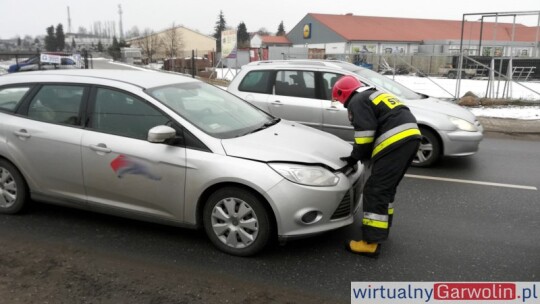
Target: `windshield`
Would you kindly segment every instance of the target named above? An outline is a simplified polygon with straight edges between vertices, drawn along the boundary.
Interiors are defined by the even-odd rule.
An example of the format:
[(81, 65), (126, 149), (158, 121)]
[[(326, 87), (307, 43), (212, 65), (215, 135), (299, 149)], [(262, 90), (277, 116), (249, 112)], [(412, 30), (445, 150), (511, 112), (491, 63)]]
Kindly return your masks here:
[(177, 113), (198, 128), (211, 136), (223, 139), (237, 137), (260, 130), (277, 122), (273, 117), (235, 96), (223, 90), (208, 84), (201, 82), (186, 83), (170, 85), (150, 89), (146, 92)]
[(361, 77), (361, 78), (366, 80), (370, 85), (373, 85), (379, 89), (384, 90), (392, 94), (401, 99), (408, 100), (412, 100), (425, 98), (426, 97), (415, 92), (391, 79), (385, 76), (371, 70), (367, 69), (357, 69), (359, 70), (352, 71)]

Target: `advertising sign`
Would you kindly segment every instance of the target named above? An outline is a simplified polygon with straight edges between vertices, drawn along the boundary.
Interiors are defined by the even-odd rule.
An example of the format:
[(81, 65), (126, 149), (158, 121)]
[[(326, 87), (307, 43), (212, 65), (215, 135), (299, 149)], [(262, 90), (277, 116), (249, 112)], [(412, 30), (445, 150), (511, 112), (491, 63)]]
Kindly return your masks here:
[(227, 58), (232, 53), (236, 46), (237, 38), (237, 31), (235, 30), (226, 30), (221, 32), (221, 44), (222, 58)]
[(56, 55), (42, 54), (41, 53), (40, 60), (43, 64), (44, 63), (61, 64), (61, 56)]

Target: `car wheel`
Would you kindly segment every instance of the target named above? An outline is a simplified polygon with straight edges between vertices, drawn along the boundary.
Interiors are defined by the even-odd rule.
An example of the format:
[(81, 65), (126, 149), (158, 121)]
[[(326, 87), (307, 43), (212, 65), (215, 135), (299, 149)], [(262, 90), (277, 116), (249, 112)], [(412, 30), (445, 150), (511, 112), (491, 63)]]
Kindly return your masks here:
[(25, 181), (20, 172), (10, 163), (4, 160), (0, 160), (0, 213), (5, 214), (14, 214), (20, 212), (26, 204), (27, 194), (27, 186)]
[(260, 199), (250, 192), (240, 188), (228, 187), (219, 190), (212, 194), (207, 201), (204, 208), (203, 219), (205, 230), (209, 238), (214, 245), (221, 250), (227, 253), (238, 256), (250, 256), (262, 250), (269, 242), (271, 231), (269, 216), (268, 212)]
[(451, 79), (455, 79), (456, 77), (456, 73), (454, 72), (450, 72), (447, 74), (447, 78)]
[(426, 128), (420, 128), (421, 133), (422, 135), (420, 145), (416, 155), (414, 159), (412, 165), (416, 167), (427, 167), (432, 165), (437, 162), (440, 158), (441, 154), (441, 145), (437, 137), (434, 132)]

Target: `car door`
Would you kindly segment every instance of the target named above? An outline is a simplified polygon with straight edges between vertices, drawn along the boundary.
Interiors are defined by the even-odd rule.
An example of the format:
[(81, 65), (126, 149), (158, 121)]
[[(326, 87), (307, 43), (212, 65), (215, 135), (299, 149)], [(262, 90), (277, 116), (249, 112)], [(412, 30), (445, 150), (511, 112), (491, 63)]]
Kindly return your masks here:
[(78, 200), (84, 203), (85, 195), (81, 167), (81, 149), (80, 144), (83, 131), (81, 123), (81, 110), (84, 106), (88, 91), (88, 87), (81, 85), (46, 84), (34, 89), (37, 91), (18, 111), (19, 116), (11, 118), (6, 136), (11, 155), (17, 165), (29, 180), (35, 194), (62, 199)]
[(97, 208), (115, 209), (121, 212), (129, 212), (176, 220), (183, 218), (183, 210), (186, 170), (186, 149), (180, 145), (151, 143), (146, 140), (148, 132), (151, 128), (160, 125), (172, 124), (170, 119), (144, 99), (124, 91), (103, 87), (97, 87), (92, 91), (88, 130), (82, 137), (82, 157), (85, 186), (90, 207)]
[(323, 116), (322, 111), (322, 99), (317, 99), (315, 75), (315, 71), (291, 70), (278, 70), (275, 74), (273, 89), (273, 93), (268, 100), (270, 113), (275, 116), (289, 120), (297, 121), (303, 124), (316, 128), (321, 129)]
[(336, 81), (343, 75), (331, 72), (320, 72), (320, 76), (321, 84), (325, 98), (322, 102), (323, 114), (323, 119), (322, 130), (338, 136), (344, 140), (352, 142), (354, 137), (354, 130), (348, 118), (347, 109), (340, 104), (332, 103), (332, 89)]

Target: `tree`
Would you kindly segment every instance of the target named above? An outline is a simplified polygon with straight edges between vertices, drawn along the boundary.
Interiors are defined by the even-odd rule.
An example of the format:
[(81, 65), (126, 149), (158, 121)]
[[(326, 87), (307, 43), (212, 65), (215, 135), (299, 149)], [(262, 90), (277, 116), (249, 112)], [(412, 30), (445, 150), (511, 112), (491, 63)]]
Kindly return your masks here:
[(57, 42), (54, 30), (54, 26), (51, 25), (50, 27), (47, 27), (46, 32), (47, 30), (47, 35), (45, 38), (45, 49), (48, 51), (56, 51), (57, 49)]
[(240, 48), (249, 48), (250, 44), (250, 37), (246, 26), (244, 22), (242, 22), (238, 25), (237, 32), (237, 47)]
[(277, 36), (285, 36), (286, 34), (285, 29), (283, 23), (283, 22), (282, 20), (278, 27), (278, 29), (276, 35)]
[(98, 44), (97, 46), (98, 52), (103, 52), (104, 48), (103, 50), (103, 46), (100, 39), (99, 41), (98, 39)]
[(143, 52), (147, 57), (149, 61), (149, 63), (153, 61), (153, 56), (156, 52), (156, 50), (159, 44), (158, 37), (154, 32), (154, 31), (148, 28), (146, 28), (143, 32), (143, 36), (141, 40), (139, 40), (139, 44), (143, 51)]
[(56, 32), (57, 50), (61, 51), (65, 49), (65, 37), (62, 24), (60, 23), (59, 23), (56, 28)]
[(131, 38), (138, 37), (140, 36), (140, 32), (138, 27), (137, 26), (133, 26), (131, 29), (126, 32), (126, 38)]
[(17, 37), (17, 46), (20, 47), (22, 43), (22, 41), (20, 37)]
[(178, 28), (173, 21), (171, 28), (170, 27), (165, 33), (164, 37), (161, 42), (165, 49), (165, 53), (168, 58), (174, 58), (178, 56), (178, 51), (181, 49), (182, 45), (181, 33), (178, 32)]
[(217, 52), (221, 52), (221, 32), (225, 30), (226, 28), (226, 21), (222, 10), (220, 10), (220, 12), (218, 21), (216, 21), (215, 30), (213, 37), (216, 38), (216, 50)]
[(87, 29), (85, 27), (81, 26), (78, 27), (78, 32), (79, 34), (83, 34), (83, 35), (88, 33)]
[(113, 40), (112, 45), (108, 48), (108, 52), (114, 60), (118, 60), (121, 57), (120, 46), (116, 37), (117, 36), (113, 36)]
[(72, 38), (71, 47), (73, 50), (76, 49), (76, 43), (74, 39), (75, 38)]
[(34, 43), (37, 45), (41, 44), (40, 43), (40, 41), (37, 37), (34, 39)]
[(264, 27), (263, 27), (259, 29), (256, 33), (261, 36), (266, 36), (270, 35), (270, 32)]

